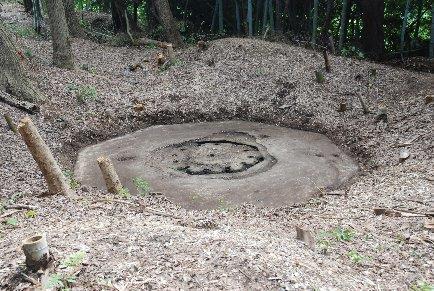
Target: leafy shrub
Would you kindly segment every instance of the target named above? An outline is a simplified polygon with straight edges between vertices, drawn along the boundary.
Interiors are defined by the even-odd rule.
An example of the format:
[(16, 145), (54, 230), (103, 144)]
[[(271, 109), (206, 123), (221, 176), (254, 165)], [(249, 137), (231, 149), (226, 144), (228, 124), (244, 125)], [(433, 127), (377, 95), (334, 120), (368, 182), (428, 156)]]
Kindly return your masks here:
[(139, 177), (135, 177), (134, 179), (133, 177), (133, 182), (137, 189), (140, 195), (145, 196), (145, 195), (149, 194), (150, 190), (151, 190), (149, 182), (144, 179)]

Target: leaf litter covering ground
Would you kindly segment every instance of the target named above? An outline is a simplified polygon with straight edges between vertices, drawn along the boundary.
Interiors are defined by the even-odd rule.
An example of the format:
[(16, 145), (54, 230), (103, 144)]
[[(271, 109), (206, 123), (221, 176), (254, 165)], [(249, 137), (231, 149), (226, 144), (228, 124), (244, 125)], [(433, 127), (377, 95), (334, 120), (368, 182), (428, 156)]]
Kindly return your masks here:
[[(434, 199), (433, 126), (433, 103), (425, 105), (425, 96), (434, 93), (434, 76), (427, 74), (415, 73), (366, 62), (331, 56), (332, 72), (325, 74), (325, 84), (316, 84), (314, 71), (323, 69), (322, 55), (310, 50), (257, 40), (241, 39), (224, 39), (212, 42), (208, 50), (200, 52), (194, 47), (176, 52), (177, 64), (162, 72), (154, 62), (158, 49), (111, 47), (75, 38), (73, 45), (77, 70), (67, 71), (52, 67), (50, 42), (42, 39), (20, 38), (18, 43), (33, 53), (26, 67), (47, 97), (40, 114), (32, 118), (64, 169), (72, 169), (78, 151), (81, 147), (154, 124), (235, 119), (252, 120), (324, 133), (354, 157), (361, 164), (361, 173), (351, 182), (329, 196), (324, 192), (306, 204), (278, 209), (257, 208), (247, 205), (235, 209), (223, 203), (218, 211), (185, 211), (158, 194), (129, 198), (124, 201), (145, 203), (155, 210), (173, 215), (169, 217), (144, 212), (142, 207), (105, 200), (111, 198), (108, 194), (82, 186), (75, 197), (37, 197), (47, 189), (40, 173), (21, 139), (13, 134), (2, 119), (0, 130), (0, 193), (3, 203), (27, 203), (38, 207), (35, 218), (27, 218), (24, 210), (2, 219), (1, 232), (0, 288), (20, 290), (32, 285), (17, 275), (24, 259), (20, 246), (21, 240), (37, 232), (46, 232), (56, 263), (51, 273), (66, 277), (75, 274), (74, 287), (85, 289), (127, 290), (148, 289), (290, 289), (335, 288), (341, 290), (370, 289), (407, 289), (423, 284), (433, 284), (433, 233), (423, 227), (427, 217), (374, 215), (373, 208), (402, 209), (418, 213), (432, 212)], [(80, 250), (86, 254), (76, 267), (60, 268), (59, 263)], [(313, 248), (296, 239), (296, 226), (312, 233), (315, 243)], [(9, 113), (16, 122), (25, 114), (1, 102), (1, 113)], [(374, 121), (381, 106), (387, 108), (388, 123)], [(373, 114), (364, 115), (355, 93), (362, 96)], [(410, 152), (409, 158), (399, 163), (399, 153), (404, 148)], [(23, 14), (9, 13), (6, 21), (13, 22)], [(3, 4), (3, 11), (18, 10), (18, 5)], [(127, 66), (139, 63), (144, 68), (131, 72)], [(337, 111), (341, 102), (346, 102), (348, 110), (341, 113)], [(144, 109), (138, 113), (132, 108), (138, 104)]]

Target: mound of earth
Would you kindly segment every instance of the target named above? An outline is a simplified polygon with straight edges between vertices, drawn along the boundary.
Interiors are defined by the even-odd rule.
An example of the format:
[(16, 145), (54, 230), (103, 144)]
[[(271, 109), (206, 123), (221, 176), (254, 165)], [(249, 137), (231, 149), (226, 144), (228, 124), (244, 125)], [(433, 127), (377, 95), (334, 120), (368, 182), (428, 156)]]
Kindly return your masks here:
[[(158, 49), (111, 47), (80, 39), (73, 40), (77, 70), (65, 71), (51, 66), (51, 43), (35, 38), (20, 38), (19, 43), (34, 55), (27, 67), (48, 99), (42, 106), (42, 112), (32, 118), (64, 169), (72, 170), (78, 150), (85, 146), (156, 124), (230, 120), (254, 121), (323, 133), (359, 162), (361, 172), (352, 183), (333, 193), (319, 191), (319, 196), (302, 205), (272, 209), (247, 205), (236, 207), (224, 204), (218, 210), (187, 211), (172, 203), (161, 192), (124, 199), (81, 185), (75, 197), (38, 197), (46, 189), (41, 174), (21, 139), (10, 131), (2, 119), (0, 130), (0, 195), (4, 204), (27, 203), (38, 207), (35, 218), (27, 218), (22, 211), (1, 219), (15, 218), (14, 223), (2, 223), (0, 232), (0, 286), (4, 289), (22, 289), (31, 285), (21, 278), (16, 268), (25, 261), (19, 245), (21, 240), (36, 232), (46, 232), (56, 263), (52, 273), (66, 275), (71, 270), (58, 268), (58, 263), (80, 249), (86, 256), (76, 275), (75, 287), (87, 289), (166, 289), (189, 288), (201, 289), (336, 288), (341, 290), (358, 289), (407, 289), (421, 282), (433, 282), (433, 234), (424, 228), (425, 216), (433, 207), (433, 128), (434, 104), (425, 104), (425, 96), (434, 93), (434, 75), (407, 71), (367, 62), (331, 56), (332, 73), (324, 73), (325, 82), (321, 84), (315, 81), (315, 71), (323, 71), (323, 61), (321, 53), (297, 47), (251, 39), (223, 39), (212, 42), (205, 52), (193, 47), (176, 52), (177, 63), (163, 72), (153, 62)], [(394, 217), (374, 214), (373, 208), (401, 209), (422, 215)], [(311, 232), (316, 242), (309, 247), (295, 238), (296, 225)], [(21, 112), (0, 102), (1, 114), (8, 113), (16, 121), (23, 116)], [(18, 4), (8, 4), (3, 7), (2, 17), (6, 11), (17, 10)], [(400, 161), (399, 154), (402, 149), (407, 149), (411, 157)], [(371, 113), (364, 114), (358, 96), (363, 99)], [(140, 64), (142, 68), (130, 72), (128, 65)], [(378, 119), (380, 112), (387, 113), (387, 122)], [(347, 111), (338, 112), (341, 103), (346, 103)], [(143, 204), (153, 208), (144, 212)]]

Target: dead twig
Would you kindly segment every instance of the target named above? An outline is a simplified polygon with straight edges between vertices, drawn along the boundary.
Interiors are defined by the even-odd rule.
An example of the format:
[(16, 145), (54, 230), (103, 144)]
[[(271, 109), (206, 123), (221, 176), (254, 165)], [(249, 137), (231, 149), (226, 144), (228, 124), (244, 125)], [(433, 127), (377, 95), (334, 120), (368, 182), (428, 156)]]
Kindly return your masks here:
[(10, 216), (23, 210), (15, 210), (7, 213), (3, 213), (5, 214), (0, 215), (0, 219)]
[(20, 204), (15, 204), (11, 205), (7, 205), (3, 207), (6, 209), (16, 209), (21, 210), (25, 209), (30, 210), (36, 210), (38, 207), (32, 205)]
[(39, 283), (36, 279), (34, 279), (22, 272), (18, 273), (21, 275), (19, 276), (22, 276), (24, 280), (32, 284), (38, 286), (36, 285), (40, 285), (40, 281)]

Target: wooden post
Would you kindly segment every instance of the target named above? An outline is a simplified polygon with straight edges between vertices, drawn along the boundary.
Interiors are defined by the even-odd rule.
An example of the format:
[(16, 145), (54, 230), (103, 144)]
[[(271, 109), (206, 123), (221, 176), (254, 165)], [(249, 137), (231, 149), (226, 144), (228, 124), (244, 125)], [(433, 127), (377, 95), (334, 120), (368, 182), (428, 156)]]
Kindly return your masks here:
[(25, 117), (20, 122), (18, 126), (18, 130), (42, 173), (48, 186), (48, 192), (50, 195), (59, 194), (68, 195), (72, 193), (72, 191), (69, 186), (66, 179), (48, 147), (38, 132), (37, 129), (29, 117)]
[(324, 60), (325, 64), (325, 68), (327, 72), (331, 72), (330, 60), (329, 59), (328, 53), (326, 49), (324, 49), (323, 52)]
[(107, 188), (108, 192), (116, 194), (119, 194), (123, 187), (118, 176), (112, 163), (108, 157), (102, 156), (97, 159), (97, 162), (99, 166)]
[(175, 58), (174, 54), (173, 45), (171, 44), (167, 44), (167, 48), (166, 46), (168, 57), (169, 59), (171, 64), (173, 64), (175, 62)]

